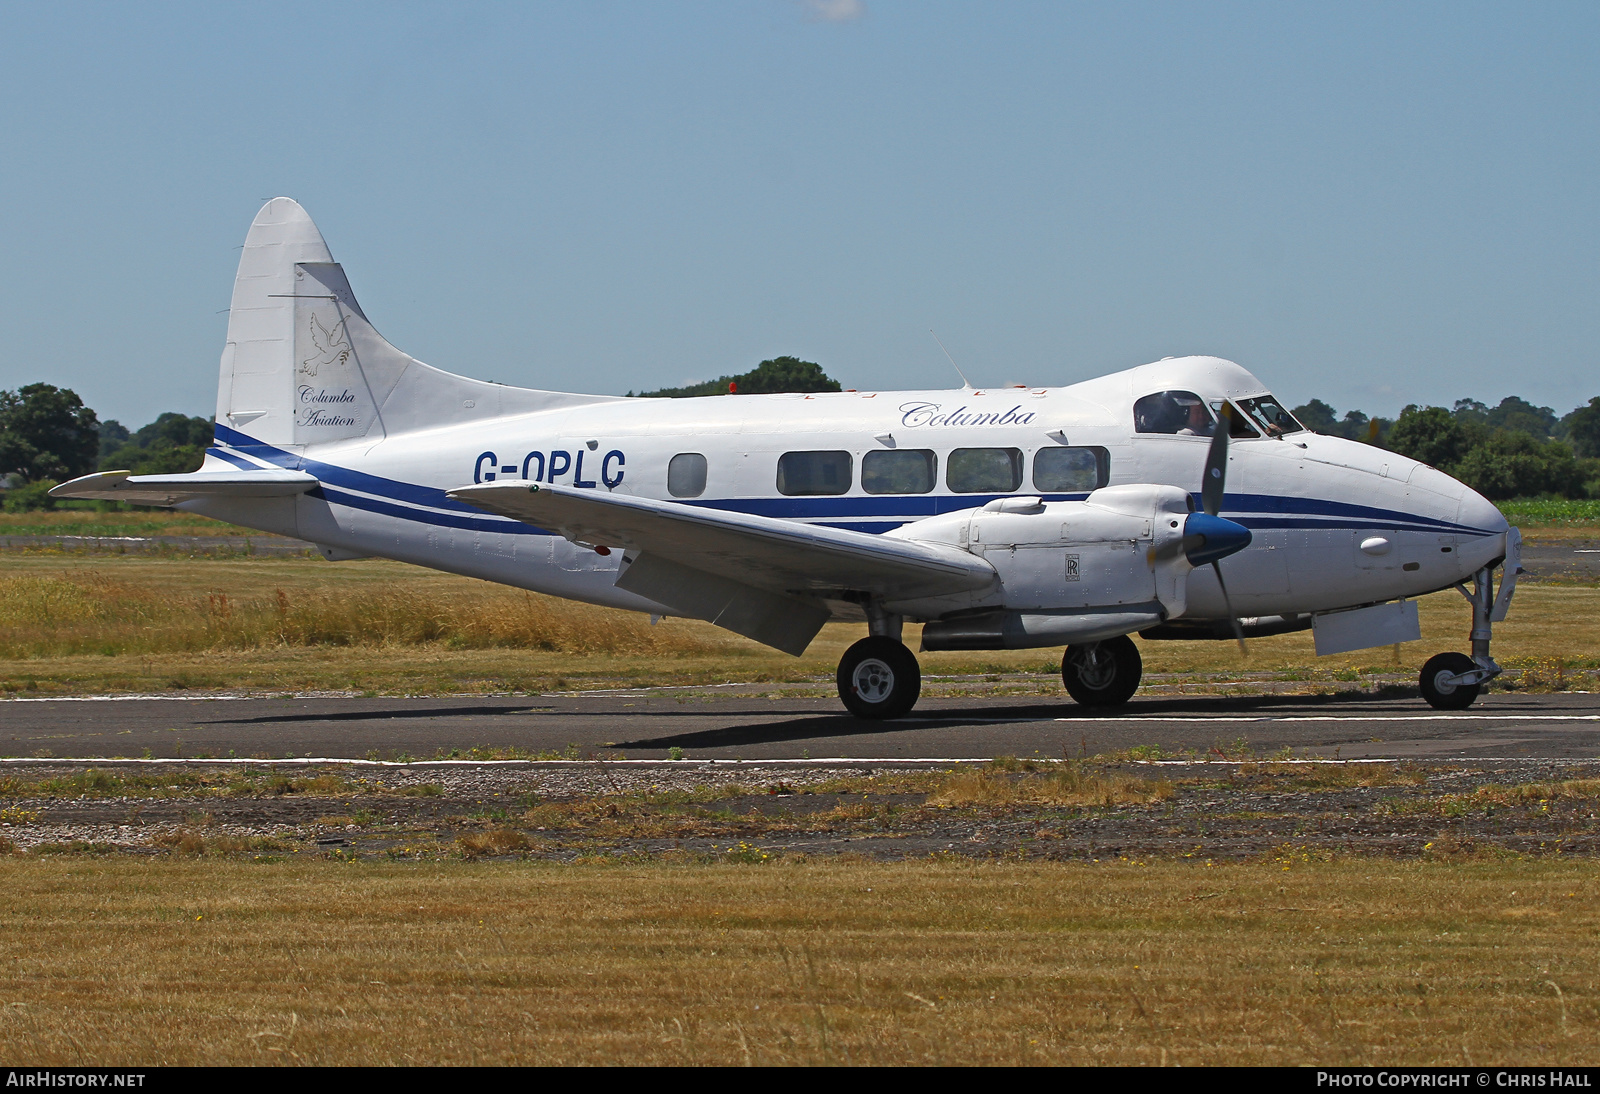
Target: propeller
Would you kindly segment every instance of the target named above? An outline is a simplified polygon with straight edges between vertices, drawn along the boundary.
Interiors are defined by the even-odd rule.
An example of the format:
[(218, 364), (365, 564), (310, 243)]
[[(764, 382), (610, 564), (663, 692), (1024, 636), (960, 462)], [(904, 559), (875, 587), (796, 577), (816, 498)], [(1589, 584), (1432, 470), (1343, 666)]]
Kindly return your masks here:
[(1223, 500), (1227, 462), (1227, 448), (1233, 420), (1231, 404), (1223, 403), (1204, 467), (1201, 496), (1203, 512), (1191, 513), (1185, 523), (1182, 537), (1150, 552), (1149, 562), (1172, 560), (1182, 553), (1194, 567), (1210, 564), (1217, 577), (1231, 625), (1242, 652), (1248, 652), (1241, 626), (1235, 613), (1219, 565), (1221, 559), (1248, 546), (1252, 538), (1248, 528), (1219, 516)]
[[(1232, 405), (1224, 400), (1221, 406), (1205, 466), (1202, 490), (1202, 506), (1206, 517), (1217, 519), (1223, 502), (1227, 462), (1227, 447), (1233, 423)], [(1249, 655), (1241, 625), (1232, 605), (1220, 567), (1220, 559), (1224, 555), (1217, 555), (1210, 560), (1223, 596), (1229, 620), (1242, 654)], [(1236, 550), (1249, 543), (1249, 534), (1246, 530), (1244, 543), (1232, 549)]]

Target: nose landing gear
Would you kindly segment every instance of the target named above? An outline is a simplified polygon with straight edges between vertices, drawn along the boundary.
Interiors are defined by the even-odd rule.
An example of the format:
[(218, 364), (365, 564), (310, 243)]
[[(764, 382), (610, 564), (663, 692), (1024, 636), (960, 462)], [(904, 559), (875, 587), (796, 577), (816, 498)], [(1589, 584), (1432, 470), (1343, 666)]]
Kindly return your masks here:
[(1460, 653), (1450, 652), (1436, 655), (1428, 660), (1421, 671), (1419, 683), (1423, 697), (1432, 708), (1443, 710), (1459, 710), (1468, 708), (1482, 692), (1481, 671), (1472, 658)]
[(1455, 586), (1472, 606), (1471, 657), (1458, 653), (1441, 653), (1428, 660), (1422, 670), (1419, 683), (1423, 697), (1432, 708), (1443, 710), (1462, 710), (1470, 706), (1481, 693), (1485, 684), (1504, 671), (1490, 656), (1493, 623), (1504, 619), (1520, 572), (1520, 536), (1515, 528), (1508, 535), (1507, 550), (1498, 596), (1494, 588), (1492, 567), (1481, 568), (1473, 577), (1473, 588), (1469, 591), (1464, 582)]

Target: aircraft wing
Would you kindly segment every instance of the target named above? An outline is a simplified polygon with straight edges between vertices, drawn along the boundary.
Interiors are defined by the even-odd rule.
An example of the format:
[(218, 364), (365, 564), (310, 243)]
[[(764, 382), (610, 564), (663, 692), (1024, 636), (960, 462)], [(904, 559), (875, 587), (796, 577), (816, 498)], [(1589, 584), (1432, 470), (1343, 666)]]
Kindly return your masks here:
[(51, 497), (113, 500), (148, 505), (165, 506), (193, 498), (207, 496), (248, 497), (253, 498), (287, 496), (306, 492), (318, 484), (316, 477), (305, 472), (276, 468), (212, 471), (165, 475), (133, 475), (128, 471), (110, 471), (83, 476), (58, 485), (49, 491)]
[(798, 655), (830, 615), (821, 598), (848, 599), (864, 593), (892, 601), (988, 588), (997, 579), (993, 567), (983, 559), (957, 548), (682, 504), (567, 487), (520, 482), (464, 486), (448, 492), (449, 498), (550, 530), (574, 542), (626, 550), (618, 587)]

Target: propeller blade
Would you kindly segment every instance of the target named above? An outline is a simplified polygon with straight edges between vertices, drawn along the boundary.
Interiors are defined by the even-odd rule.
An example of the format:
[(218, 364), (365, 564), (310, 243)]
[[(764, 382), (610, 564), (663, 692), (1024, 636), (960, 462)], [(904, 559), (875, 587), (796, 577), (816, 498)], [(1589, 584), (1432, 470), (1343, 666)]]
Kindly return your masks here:
[(1224, 402), (1221, 407), (1204, 468), (1202, 491), (1202, 509), (1208, 516), (1217, 516), (1222, 506), (1227, 464), (1227, 448), (1232, 425), (1231, 404)]
[(1242, 654), (1249, 655), (1241, 624), (1231, 605), (1231, 601), (1222, 574), (1219, 561), (1210, 563), (1215, 572), (1224, 600), (1229, 620)]

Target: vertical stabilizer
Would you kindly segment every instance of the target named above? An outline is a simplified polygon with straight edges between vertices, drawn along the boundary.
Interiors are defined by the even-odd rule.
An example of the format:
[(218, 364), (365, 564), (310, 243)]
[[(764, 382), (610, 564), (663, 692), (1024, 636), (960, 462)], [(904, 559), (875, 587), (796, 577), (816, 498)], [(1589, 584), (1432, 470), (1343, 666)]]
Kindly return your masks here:
[(295, 443), (294, 392), (290, 376), (295, 345), (295, 287), (297, 266), (301, 263), (331, 263), (332, 257), (318, 229), (297, 202), (287, 198), (274, 198), (261, 209), (251, 226), (242, 252), (232, 298), (226, 345), (221, 360), (216, 421), (271, 444), (284, 445)]
[(267, 203), (257, 215), (246, 238), (233, 293), (227, 339), (221, 362), (216, 418), (218, 425), (270, 445), (298, 447), (361, 438), (377, 439), (395, 433), (606, 400), (604, 396), (582, 396), (518, 388), (461, 377), (423, 364), (389, 344), (368, 321), (314, 223), (298, 202), (280, 196)]

